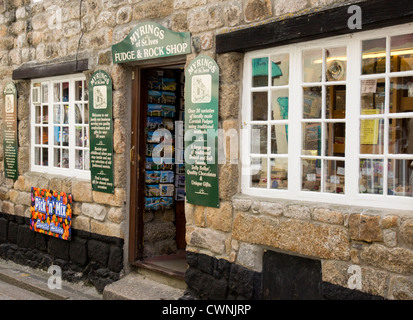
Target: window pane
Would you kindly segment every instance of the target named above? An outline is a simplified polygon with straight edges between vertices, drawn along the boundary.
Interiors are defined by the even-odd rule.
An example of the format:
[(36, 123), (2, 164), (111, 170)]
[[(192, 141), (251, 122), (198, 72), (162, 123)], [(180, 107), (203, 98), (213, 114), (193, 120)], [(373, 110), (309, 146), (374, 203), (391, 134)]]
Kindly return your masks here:
[(53, 110), (54, 124), (61, 124), (61, 106), (59, 105), (54, 105)]
[(324, 192), (343, 194), (345, 193), (345, 161), (328, 160), (324, 162)]
[(44, 105), (42, 108), (42, 123), (44, 124), (48, 124), (48, 106)]
[(83, 128), (84, 132), (84, 137), (83, 135), (84, 139), (83, 137), (84, 143), (84, 147), (89, 147), (89, 134), (88, 134), (89, 132), (88, 127), (85, 127)]
[(265, 158), (254, 158), (252, 159), (251, 160), (251, 187), (256, 188), (267, 188), (267, 159)]
[(83, 151), (81, 150), (76, 150), (75, 153), (75, 168), (78, 169), (82, 170), (83, 168)]
[(65, 168), (69, 168), (69, 150), (67, 149), (62, 149), (62, 167)]
[(302, 154), (304, 155), (321, 156), (321, 123), (303, 123), (302, 126), (303, 137), (302, 140)]
[(34, 164), (37, 165), (41, 165), (41, 148), (37, 147), (35, 147), (35, 155)]
[(62, 145), (65, 146), (69, 146), (69, 127), (63, 127), (62, 130), (63, 130), (62, 133)]
[(347, 57), (346, 48), (344, 47), (342, 48), (338, 48), (326, 49), (326, 81), (346, 81)]
[(359, 193), (379, 194), (383, 194), (383, 160), (367, 159), (361, 159), (360, 162), (359, 187)]
[(362, 42), (363, 51), (362, 58), (362, 74), (369, 74), (384, 73), (386, 66), (386, 38), (380, 38), (382, 39), (366, 40)]
[(270, 162), (271, 175), (270, 188), (273, 189), (288, 189), (288, 159), (284, 158), (277, 158), (275, 159), (271, 159)]
[(41, 132), (42, 128), (40, 127), (35, 127), (35, 144), (40, 144), (42, 143), (41, 138)]
[(75, 145), (78, 147), (83, 147), (83, 128), (81, 127), (76, 127), (75, 130)]
[(385, 109), (385, 79), (374, 79), (370, 80), (361, 80), (361, 114), (375, 114), (384, 113)]
[(271, 56), (272, 76), (272, 86), (275, 86), (288, 85), (289, 81), (289, 54), (279, 54), (281, 55), (277, 55)]
[(266, 57), (262, 58), (257, 58), (252, 60), (252, 67), (253, 87), (257, 87), (268, 86), (268, 59), (269, 58)]
[(315, 50), (309, 50), (303, 51), (303, 82), (322, 82), (322, 49), (317, 49)]
[(267, 154), (267, 125), (252, 125), (251, 138), (251, 153), (256, 154)]
[(48, 148), (42, 148), (42, 166), (48, 166)]
[(368, 120), (360, 120), (360, 154), (383, 154), (384, 150), (384, 119), (370, 119)]
[(55, 126), (54, 129), (54, 145), (56, 146), (60, 146), (61, 144), (62, 139), (61, 135), (62, 135), (61, 127), (59, 126)]
[(83, 97), (83, 101), (87, 102), (88, 100), (88, 93), (87, 84), (88, 83), (84, 82), (84, 86)]
[(400, 77), (396, 78), (390, 78), (390, 112), (392, 113), (409, 112), (413, 112), (413, 77)]
[(43, 127), (42, 130), (42, 143), (43, 145), (47, 145), (48, 143), (48, 127)]
[(87, 150), (85, 151), (84, 152), (84, 170), (90, 170), (90, 162), (89, 151)]
[(54, 166), (57, 167), (61, 167), (61, 149), (54, 149)]
[(338, 156), (345, 157), (345, 134), (346, 128), (345, 123), (326, 123), (326, 135), (325, 139), (326, 139), (325, 143), (326, 153), (327, 156)]
[(303, 159), (302, 162), (302, 190), (307, 191), (320, 191), (321, 181), (321, 160), (313, 159)]
[(320, 87), (306, 87), (308, 88), (303, 88), (303, 118), (306, 119), (320, 119), (321, 117), (322, 103), (322, 88)]
[(346, 103), (346, 85), (340, 86), (326, 86), (326, 119), (345, 119)]
[(53, 92), (54, 102), (61, 102), (61, 84), (59, 83), (55, 83), (53, 86)]
[(275, 125), (271, 126), (271, 153), (274, 154), (288, 154), (288, 125)]
[(83, 114), (82, 105), (80, 104), (75, 104), (75, 123), (77, 124), (81, 124), (83, 123), (82, 118), (82, 112)]
[(35, 108), (35, 122), (36, 124), (40, 124), (41, 122), (41, 107), (40, 105), (36, 105)]
[(252, 114), (252, 119), (253, 121), (266, 120), (268, 119), (268, 96), (267, 92), (255, 92), (253, 93)]
[(289, 90), (287, 89), (283, 89), (281, 90), (273, 90), (272, 93), (272, 97), (271, 116), (272, 120), (279, 120), (288, 119), (289, 103)]
[(405, 196), (412, 197), (413, 185), (413, 159), (409, 159), (397, 160), (394, 159), (389, 161), (388, 182), (388, 194), (390, 195)]
[(76, 81), (75, 84), (75, 99), (76, 101), (80, 101), (83, 100), (83, 81)]
[(413, 70), (413, 34), (408, 34), (406, 35), (396, 36), (391, 38), (391, 72), (406, 71)]
[(64, 82), (63, 84), (62, 82), (62, 96), (63, 102), (68, 102), (69, 100), (69, 84), (68, 82)]
[(88, 104), (84, 104), (84, 124), (88, 124), (89, 118), (89, 108)]
[(64, 105), (63, 108), (63, 122), (64, 124), (68, 124), (69, 122), (69, 107), (68, 105)]
[(389, 153), (394, 154), (413, 154), (413, 121), (409, 118), (403, 119), (389, 119)]
[(46, 84), (42, 85), (42, 103), (48, 103), (48, 86), (49, 85)]
[(32, 103), (35, 104), (41, 103), (40, 98), (40, 88), (41, 84), (39, 83), (34, 83), (33, 86), (32, 91), (32, 95), (31, 100), (32, 98)]

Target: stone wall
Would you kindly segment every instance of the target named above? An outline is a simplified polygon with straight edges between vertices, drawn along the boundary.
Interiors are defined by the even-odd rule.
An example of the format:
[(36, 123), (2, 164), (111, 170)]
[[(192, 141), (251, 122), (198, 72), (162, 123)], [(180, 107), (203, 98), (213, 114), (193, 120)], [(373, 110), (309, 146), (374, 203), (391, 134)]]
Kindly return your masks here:
[(224, 259), (258, 273), (262, 272), (264, 252), (268, 250), (290, 254), (294, 256), (310, 257), (321, 262), (322, 281), (343, 288), (354, 289), (350, 283), (354, 277), (354, 266), (360, 270), (360, 287), (355, 288), (360, 292), (387, 299), (413, 299), (413, 218), (410, 212), (404, 212), (356, 207), (261, 198), (253, 198), (243, 195), (235, 195), (227, 205), (224, 201), (219, 217), (219, 223), (211, 210), (187, 206), (192, 218), (187, 229), (188, 249), (198, 254), (208, 254), (220, 259)]

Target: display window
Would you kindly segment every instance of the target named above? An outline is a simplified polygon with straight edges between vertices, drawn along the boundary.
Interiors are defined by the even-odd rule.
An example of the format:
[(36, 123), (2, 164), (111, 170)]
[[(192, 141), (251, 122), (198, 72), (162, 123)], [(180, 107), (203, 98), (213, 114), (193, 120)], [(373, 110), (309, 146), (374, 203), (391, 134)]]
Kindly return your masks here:
[(31, 149), (32, 153), (31, 160), (32, 170), (85, 178), (90, 178), (89, 145), (89, 119), (88, 96), (85, 77), (81, 74), (68, 76), (33, 80), (31, 86)]
[[(413, 26), (411, 24), (376, 31), (372, 31), (246, 53), (244, 62), (243, 123), (244, 130), (242, 147), (242, 191), (247, 194), (338, 203), (384, 207), (412, 208), (413, 199)], [(397, 198), (397, 205), (386, 200)]]

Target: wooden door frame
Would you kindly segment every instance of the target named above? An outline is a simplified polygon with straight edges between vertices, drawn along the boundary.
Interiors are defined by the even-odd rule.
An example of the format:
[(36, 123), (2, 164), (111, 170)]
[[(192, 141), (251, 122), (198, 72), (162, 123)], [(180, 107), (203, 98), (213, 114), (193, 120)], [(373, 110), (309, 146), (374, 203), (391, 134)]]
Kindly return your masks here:
[(140, 192), (140, 186), (144, 186), (145, 158), (140, 156), (142, 149), (146, 146), (145, 137), (145, 122), (147, 112), (146, 108), (141, 107), (146, 104), (144, 100), (147, 99), (147, 95), (141, 95), (142, 84), (145, 82), (144, 70), (151, 68), (184, 65), (186, 64), (186, 56), (170, 59), (165, 59), (157, 63), (153, 61), (137, 66), (132, 72), (132, 96), (131, 119), (131, 134), (130, 165), (130, 194), (129, 225), (129, 252), (128, 256), (130, 264), (142, 260), (144, 245), (143, 236), (144, 216), (143, 212), (144, 204), (144, 192)]

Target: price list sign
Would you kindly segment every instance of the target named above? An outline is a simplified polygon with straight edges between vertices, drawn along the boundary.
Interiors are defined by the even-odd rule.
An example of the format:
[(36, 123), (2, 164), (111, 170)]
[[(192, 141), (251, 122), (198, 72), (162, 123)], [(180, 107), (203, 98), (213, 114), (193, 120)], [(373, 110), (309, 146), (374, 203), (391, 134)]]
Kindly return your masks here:
[(17, 135), (17, 91), (13, 81), (6, 84), (4, 91), (4, 97), (5, 101), (3, 119), (4, 119), (3, 130), (3, 139), (4, 159), (4, 163), (5, 177), (10, 179), (17, 180), (18, 176), (18, 156), (17, 152), (18, 148)]
[(110, 75), (106, 72), (102, 70), (98, 70), (92, 76), (89, 82), (89, 102), (90, 106), (89, 110), (90, 150), (90, 162), (92, 189), (96, 191), (114, 194), (113, 163), (113, 130), (112, 107), (112, 81)]
[(188, 203), (218, 208), (219, 206), (218, 167), (218, 110), (219, 88), (219, 67), (213, 59), (207, 56), (201, 55), (194, 59), (188, 66), (185, 72), (185, 170), (186, 198)]

